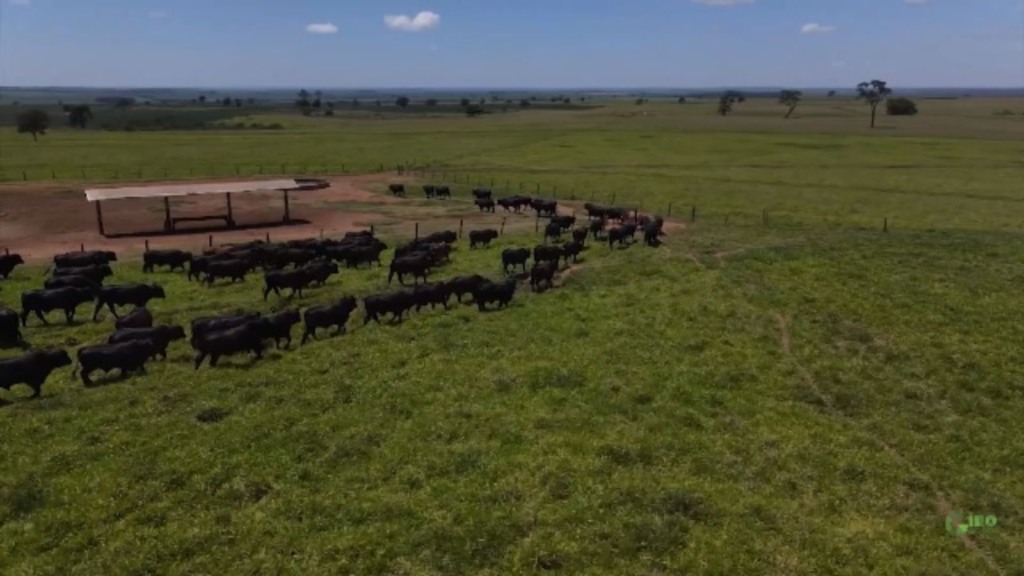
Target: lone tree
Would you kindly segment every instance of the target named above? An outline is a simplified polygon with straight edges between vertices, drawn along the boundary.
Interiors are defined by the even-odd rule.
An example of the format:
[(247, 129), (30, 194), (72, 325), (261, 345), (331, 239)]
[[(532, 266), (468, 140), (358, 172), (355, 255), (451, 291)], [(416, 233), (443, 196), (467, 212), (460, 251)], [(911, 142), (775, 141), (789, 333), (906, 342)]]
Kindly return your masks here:
[(827, 95), (828, 98), (832, 98), (836, 95), (836, 91), (834, 90), (830, 90)]
[(311, 103), (309, 99), (309, 93), (306, 89), (301, 89), (298, 94), (298, 98), (296, 101), (296, 106), (300, 108), (306, 108), (311, 106)]
[(19, 134), (26, 133), (31, 133), (35, 142), (38, 140), (38, 135), (44, 135), (50, 124), (50, 119), (48, 115), (45, 111), (37, 109), (30, 109), (20, 112), (17, 116), (17, 131)]
[(401, 108), (405, 108), (409, 105), (410, 101), (408, 97), (402, 96), (398, 98), (397, 97), (395, 104)]
[(912, 116), (917, 114), (918, 112), (916, 105), (913, 101), (907, 98), (889, 98), (886, 103), (886, 111), (889, 116)]
[(857, 85), (857, 98), (864, 100), (871, 106), (871, 128), (875, 128), (875, 120), (878, 105), (887, 99), (892, 92), (885, 81), (875, 79), (867, 82), (862, 82)]
[(789, 108), (784, 118), (788, 119), (800, 102), (802, 97), (802, 92), (797, 90), (782, 90), (779, 97), (779, 102)]
[(741, 103), (745, 101), (745, 97), (740, 93), (733, 91), (728, 91), (720, 97), (717, 112), (720, 115), (725, 116), (732, 112), (733, 105), (736, 103)]
[(64, 106), (64, 109), (67, 114), (68, 122), (71, 127), (75, 127), (85, 129), (89, 121), (93, 119), (93, 114), (89, 105), (71, 105), (69, 106)]

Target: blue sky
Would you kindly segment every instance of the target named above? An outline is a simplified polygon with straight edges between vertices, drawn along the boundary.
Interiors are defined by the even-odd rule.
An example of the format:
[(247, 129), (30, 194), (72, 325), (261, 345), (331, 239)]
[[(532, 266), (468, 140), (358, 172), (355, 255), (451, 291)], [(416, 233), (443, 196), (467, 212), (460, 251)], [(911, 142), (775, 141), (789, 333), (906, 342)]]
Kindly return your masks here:
[(967, 86), (1024, 86), (1024, 0), (529, 0), (0, 0), (0, 85), (158, 87), (518, 87), (557, 88), (562, 87), (849, 86), (878, 76), (896, 87)]

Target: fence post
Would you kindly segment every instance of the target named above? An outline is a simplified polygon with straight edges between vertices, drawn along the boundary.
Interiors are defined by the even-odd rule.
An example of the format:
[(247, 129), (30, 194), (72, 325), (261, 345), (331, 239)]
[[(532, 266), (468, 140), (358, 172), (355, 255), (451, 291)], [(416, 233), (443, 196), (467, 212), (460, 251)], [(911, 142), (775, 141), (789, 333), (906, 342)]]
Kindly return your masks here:
[(691, 210), (691, 222), (695, 222), (697, 210), (696, 206), (693, 206)]
[(883, 232), (887, 232), (888, 227), (887, 224), (887, 217), (884, 218), (883, 227)]
[(418, 240), (419, 225), (418, 222), (415, 222), (414, 239), (414, 240)]
[(459, 230), (459, 239), (462, 239), (463, 235), (463, 219), (460, 219)]
[(539, 220), (540, 222), (539, 211), (538, 213), (535, 220), (535, 233), (539, 232)]
[(212, 249), (213, 243), (213, 238), (212, 234), (208, 236), (208, 247), (211, 247)]
[(55, 171), (54, 169), (51, 169), (51, 176), (53, 180), (56, 180), (56, 176)]
[(375, 235), (375, 228), (374, 224), (371, 223), (370, 228), (371, 235)]
[(149, 241), (147, 238), (145, 241), (145, 251), (148, 252), (150, 251), (149, 242)]
[(506, 217), (503, 217), (500, 230), (498, 234), (503, 236), (503, 235), (506, 219)]
[(84, 247), (84, 243), (83, 243), (81, 244), (80, 245), (80, 251), (83, 252), (85, 251)]
[(763, 212), (762, 216), (764, 225), (767, 225), (768, 221), (768, 214), (766, 208)]
[(23, 171), (23, 180), (26, 181), (28, 180), (26, 171)]
[(265, 233), (265, 239), (266, 243), (270, 244), (270, 238), (269, 231), (268, 231), (266, 232)]
[(670, 202), (667, 209), (667, 216), (670, 217), (671, 217), (672, 211), (672, 203)]

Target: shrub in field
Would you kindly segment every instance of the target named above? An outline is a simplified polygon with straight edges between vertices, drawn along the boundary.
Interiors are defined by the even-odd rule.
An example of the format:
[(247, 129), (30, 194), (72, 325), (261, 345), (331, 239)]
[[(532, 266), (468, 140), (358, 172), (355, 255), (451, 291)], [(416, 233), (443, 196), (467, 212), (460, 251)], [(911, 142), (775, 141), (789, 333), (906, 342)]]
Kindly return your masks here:
[(894, 98), (888, 100), (886, 104), (886, 109), (887, 115), (894, 116), (912, 116), (917, 114), (918, 112), (916, 105), (913, 101), (907, 98)]

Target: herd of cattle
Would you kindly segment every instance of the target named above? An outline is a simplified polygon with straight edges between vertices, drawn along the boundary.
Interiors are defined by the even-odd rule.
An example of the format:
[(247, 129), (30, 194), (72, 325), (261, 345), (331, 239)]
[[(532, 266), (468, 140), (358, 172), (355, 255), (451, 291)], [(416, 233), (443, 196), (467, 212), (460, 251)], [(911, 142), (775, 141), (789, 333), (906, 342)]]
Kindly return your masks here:
[[(111, 263), (117, 261), (116, 253), (105, 251), (83, 251), (57, 255), (42, 289), (26, 291), (21, 296), (21, 313), (0, 306), (0, 347), (27, 346), (20, 332), (32, 315), (46, 325), (46, 314), (60, 309), (70, 325), (79, 306), (93, 301), (93, 321), (105, 306), (115, 319), (114, 330), (105, 343), (78, 348), (76, 367), (85, 386), (91, 386), (90, 374), (118, 369), (122, 376), (144, 371), (148, 360), (165, 357), (170, 343), (187, 338), (184, 326), (156, 325), (146, 305), (152, 300), (167, 297), (162, 286), (152, 283), (103, 285), (113, 273)], [(143, 256), (143, 272), (152, 272), (158, 267), (186, 271), (188, 278), (211, 286), (218, 280), (240, 281), (256, 270), (263, 271), (263, 298), (289, 290), (293, 296), (312, 286), (323, 286), (342, 264), (349, 269), (381, 263), (380, 256), (389, 247), (370, 231), (346, 233), (344, 239), (310, 239), (273, 243), (258, 241), (206, 250), (199, 256), (182, 250), (147, 250)], [(496, 281), (477, 274), (436, 282), (426, 281), (434, 269), (450, 261), (452, 246), (459, 237), (454, 231), (437, 232), (397, 247), (389, 265), (388, 284), (396, 277), (404, 287), (406, 277), (413, 278), (413, 287), (363, 297), (364, 325), (390, 314), (394, 323), (402, 321), (406, 313), (440, 305), (446, 310), (453, 295), (459, 304), (467, 294), (482, 312), (492, 303), (502, 309), (512, 301), (519, 279), (508, 274), (518, 268), (526, 275), (531, 251), (526, 248), (505, 248), (500, 255), (506, 278)], [(358, 303), (355, 297), (346, 296), (328, 304), (265, 315), (259, 312), (243, 312), (192, 319), (190, 343), (196, 354), (194, 366), (197, 370), (207, 358), (213, 367), (220, 357), (250, 352), (260, 360), (266, 343), (272, 340), (277, 348), (290, 346), (292, 327), (303, 322), (303, 345), (321, 329), (334, 328), (334, 336), (343, 332)], [(656, 245), (663, 234), (661, 217), (629, 218), (627, 210), (587, 204), (588, 224), (577, 228), (575, 216), (558, 216), (554, 201), (515, 197), (507, 199), (516, 211), (525, 205), (551, 217), (544, 231), (545, 242), (532, 249), (534, 263), (528, 274), (532, 290), (551, 286), (562, 261), (576, 260), (589, 238), (625, 245), (641, 229), (647, 245)], [(27, 384), (37, 398), (45, 381), (54, 370), (73, 364), (67, 351), (60, 349), (33, 349), (14, 359), (0, 360), (0, 388), (9, 389), (16, 384)], [(500, 234), (492, 229), (469, 231), (469, 248), (487, 245)], [(24, 260), (17, 254), (0, 255), (0, 278), (5, 278)], [(447, 187), (423, 187), (430, 197), (451, 195)], [(474, 190), (475, 201), (490, 200), (489, 190)], [(571, 242), (549, 244), (571, 230)], [(129, 313), (119, 316), (117, 308), (133, 306)]]

